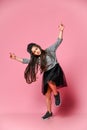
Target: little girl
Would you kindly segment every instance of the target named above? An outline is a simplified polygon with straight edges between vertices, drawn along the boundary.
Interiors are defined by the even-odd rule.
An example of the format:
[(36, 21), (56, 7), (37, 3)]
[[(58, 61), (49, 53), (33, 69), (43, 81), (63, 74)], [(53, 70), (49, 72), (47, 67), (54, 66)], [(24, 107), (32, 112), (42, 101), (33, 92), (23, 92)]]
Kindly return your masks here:
[(30, 55), (30, 59), (23, 58), (19, 58), (19, 57), (12, 53), (10, 53), (10, 58), (11, 58), (20, 62), (25, 63), (23, 64), (28, 64), (25, 70), (24, 75), (26, 82), (29, 84), (36, 81), (36, 78), (38, 70), (40, 69), (40, 72), (43, 73), (43, 77), (42, 90), (43, 96), (44, 94), (46, 98), (46, 102), (47, 110), (45, 114), (42, 118), (45, 119), (51, 117), (52, 117), (53, 114), (51, 108), (52, 103), (51, 98), (51, 93), (53, 92), (55, 100), (55, 105), (58, 106), (59, 106), (61, 102), (60, 99), (60, 94), (58, 90), (58, 88), (61, 88), (67, 86), (67, 84), (65, 76), (63, 71), (57, 60), (56, 55), (56, 51), (58, 47), (61, 43), (63, 39), (63, 34), (64, 26), (65, 25), (61, 24), (59, 26), (59, 34), (56, 42), (52, 45), (44, 50), (38, 45), (35, 43), (29, 43), (27, 46), (27, 51)]

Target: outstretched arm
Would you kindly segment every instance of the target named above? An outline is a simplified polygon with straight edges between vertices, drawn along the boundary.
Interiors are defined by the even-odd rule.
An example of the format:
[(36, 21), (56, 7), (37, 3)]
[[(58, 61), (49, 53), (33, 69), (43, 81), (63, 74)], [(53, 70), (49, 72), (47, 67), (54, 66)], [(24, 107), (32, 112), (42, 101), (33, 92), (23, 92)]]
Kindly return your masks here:
[(13, 53), (10, 53), (10, 58), (15, 60), (24, 64), (28, 64), (29, 63), (29, 59), (23, 58), (21, 58), (17, 56)]
[(55, 51), (56, 51), (56, 50), (61, 43), (63, 39), (63, 34), (64, 26), (65, 25), (61, 24), (57, 27), (59, 28), (59, 32), (57, 40), (54, 44), (47, 48), (46, 50)]

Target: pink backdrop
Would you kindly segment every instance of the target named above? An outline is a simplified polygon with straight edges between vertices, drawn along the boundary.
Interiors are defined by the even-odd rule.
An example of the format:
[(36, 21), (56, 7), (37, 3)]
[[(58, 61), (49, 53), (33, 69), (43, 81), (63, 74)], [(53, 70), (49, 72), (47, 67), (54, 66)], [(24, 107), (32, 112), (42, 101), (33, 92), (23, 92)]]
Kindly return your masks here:
[[(11, 113), (41, 113), (46, 110), (45, 103), (45, 98), (41, 92), (41, 83), (42, 75), (38, 77), (38, 81), (30, 85), (25, 82), (24, 75), (24, 71), (26, 66), (9, 58), (9, 52), (14, 52), (17, 56), (25, 58), (29, 58), (29, 54), (27, 53), (26, 48), (27, 44), (32, 41), (38, 43), (44, 49), (55, 42), (57, 38), (58, 34), (58, 25), (62, 22), (65, 26), (64, 35), (64, 39), (57, 51), (57, 56), (58, 60), (62, 67), (65, 73), (68, 84), (68, 87), (60, 90), (62, 99), (62, 104), (60, 108), (56, 109), (53, 103), (53, 111), (58, 112), (59, 116), (76, 115), (74, 114), (83, 115), (87, 114), (87, 54), (87, 14), (87, 1), (85, 0), (47, 0), (42, 0), (44, 1), (39, 0), (35, 1), (36, 0), (2, 0), (0, 3), (0, 58), (0, 76), (0, 114)], [(86, 122), (84, 122), (84, 129), (86, 126)], [(73, 116), (70, 120), (74, 120)]]

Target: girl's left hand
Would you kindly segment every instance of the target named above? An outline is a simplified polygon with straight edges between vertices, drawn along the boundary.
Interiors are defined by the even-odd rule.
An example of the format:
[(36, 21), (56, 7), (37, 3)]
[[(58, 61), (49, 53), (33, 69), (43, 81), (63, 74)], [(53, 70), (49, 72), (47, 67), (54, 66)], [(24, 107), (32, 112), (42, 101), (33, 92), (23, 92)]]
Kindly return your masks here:
[(62, 24), (61, 23), (58, 27), (60, 31), (63, 31), (64, 29), (64, 25)]

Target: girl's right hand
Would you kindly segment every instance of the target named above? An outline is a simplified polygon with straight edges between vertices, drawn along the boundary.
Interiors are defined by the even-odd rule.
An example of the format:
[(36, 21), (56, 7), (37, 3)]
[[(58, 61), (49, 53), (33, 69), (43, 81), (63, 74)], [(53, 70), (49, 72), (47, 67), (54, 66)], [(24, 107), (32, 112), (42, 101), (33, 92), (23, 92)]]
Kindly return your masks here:
[(10, 53), (10, 58), (12, 59), (16, 59), (16, 55), (14, 53)]
[(64, 29), (64, 25), (61, 23), (58, 27), (60, 31), (63, 31)]

